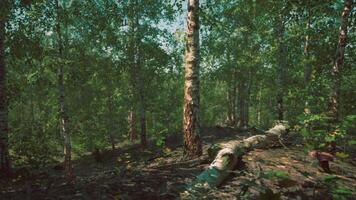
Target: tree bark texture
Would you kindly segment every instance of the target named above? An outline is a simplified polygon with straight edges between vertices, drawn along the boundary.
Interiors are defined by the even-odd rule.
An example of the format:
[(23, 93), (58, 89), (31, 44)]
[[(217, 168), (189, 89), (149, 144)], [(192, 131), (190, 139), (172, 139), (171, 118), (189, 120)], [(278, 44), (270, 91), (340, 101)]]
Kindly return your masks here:
[[(58, 81), (59, 103), (59, 117), (60, 125), (59, 123), (60, 131), (64, 141), (64, 150), (65, 160), (64, 159), (65, 176), (68, 182), (72, 182), (74, 178), (74, 173), (72, 165), (71, 154), (71, 145), (69, 125), (68, 123), (69, 119), (67, 114), (67, 110), (65, 102), (65, 98), (64, 75), (64, 68), (63, 63), (60, 63), (59, 67), (58, 68)], [(59, 4), (59, 0), (56, 1), (57, 15), (57, 22), (58, 46), (59, 56), (62, 60), (64, 56), (63, 51), (63, 43), (61, 31), (61, 7)]]
[(331, 115), (333, 122), (337, 122), (339, 121), (340, 113), (339, 106), (340, 96), (341, 78), (342, 69), (344, 62), (344, 55), (345, 49), (347, 42), (346, 40), (347, 38), (348, 18), (353, 5), (353, 1), (351, 0), (345, 0), (344, 3), (344, 7), (341, 18), (341, 25), (339, 34), (339, 38), (334, 62), (332, 69), (332, 79), (333, 81), (332, 86), (332, 90), (331, 94), (329, 98), (329, 111)]
[[(250, 88), (249, 77), (248, 79), (244, 78), (240, 78), (238, 92), (239, 101), (238, 99), (239, 105), (239, 116), (238, 127), (242, 129), (247, 129), (249, 125), (249, 93), (250, 91), (249, 86)], [(247, 76), (245, 75), (241, 75), (240, 77)], [(247, 73), (248, 77), (250, 72)]]
[(139, 81), (139, 102), (140, 102), (139, 105), (140, 123), (141, 133), (140, 131), (141, 147), (144, 148), (147, 144), (147, 140), (146, 136), (147, 132), (146, 119), (146, 115), (145, 102), (143, 84), (143, 79), (142, 75), (138, 75), (140, 76)]
[(130, 141), (133, 141), (137, 139), (136, 124), (136, 119), (135, 114), (133, 110), (132, 109), (129, 113), (128, 121), (129, 123), (129, 133)]
[(183, 122), (184, 144), (184, 155), (189, 158), (200, 156), (202, 153), (202, 145), (200, 136), (199, 111), (199, 106), (200, 102), (199, 91), (199, 47), (199, 0), (188, 0), (187, 31), (187, 37), (185, 57), (185, 74), (184, 95)]
[(234, 76), (232, 81), (229, 81), (227, 82), (228, 86), (227, 93), (227, 97), (228, 105), (227, 103), (228, 108), (227, 117), (227, 124), (230, 126), (235, 126), (237, 122), (236, 107), (238, 106), (236, 105), (237, 99), (237, 90), (236, 77), (234, 72)]
[(306, 113), (310, 113), (310, 109), (308, 100), (308, 96), (310, 96), (309, 82), (310, 82), (313, 69), (310, 58), (309, 53), (310, 43), (310, 39), (311, 21), (311, 17), (310, 0), (308, 0), (307, 5), (307, 19), (306, 34), (305, 39), (304, 52), (303, 52), (305, 57), (304, 70), (304, 75), (305, 93), (306, 91), (305, 97), (305, 101), (304, 112)]
[(114, 134), (115, 128), (114, 123), (115, 123), (114, 119), (115, 117), (113, 111), (114, 113), (114, 110), (113, 87), (112, 83), (113, 84), (111, 80), (108, 80), (108, 94), (107, 98), (108, 112), (108, 118), (106, 119), (107, 127), (108, 134), (112, 150), (115, 150), (116, 138)]
[(305, 61), (304, 72), (304, 79), (306, 86), (307, 86), (310, 80), (312, 72), (312, 66), (310, 63), (309, 57), (310, 39), (311, 19), (310, 2), (310, 0), (309, 0), (307, 4), (307, 19), (306, 32), (304, 50), (304, 54), (306, 62)]
[(239, 160), (241, 160), (243, 155), (249, 151), (255, 148), (264, 148), (277, 147), (282, 145), (281, 141), (287, 134), (287, 128), (283, 125), (279, 124), (267, 131), (265, 135), (256, 135), (243, 140), (234, 140), (224, 143), (213, 145), (208, 149), (208, 153), (210, 158), (214, 159), (210, 166), (198, 176), (193, 186), (199, 183), (207, 183), (211, 186), (219, 186), (230, 174), (235, 168)]
[(7, 96), (6, 89), (7, 91), (6, 82), (6, 76), (5, 53), (5, 26), (6, 16), (4, 15), (6, 12), (6, 6), (7, 6), (5, 1), (0, 1), (0, 12), (1, 10), (0, 19), (0, 176), (10, 176), (10, 158), (8, 148), (8, 111)]
[(129, 24), (131, 31), (132, 36), (130, 40), (129, 53), (130, 58), (131, 62), (130, 71), (134, 93), (134, 98), (137, 103), (138, 113), (140, 121), (140, 133), (141, 147), (144, 149), (147, 143), (146, 133), (147, 135), (146, 118), (146, 111), (144, 89), (144, 78), (143, 74), (144, 72), (143, 67), (141, 61), (140, 42), (141, 44), (140, 27), (139, 21), (138, 2), (135, 0), (130, 1), (131, 8), (129, 12)]
[(143, 72), (144, 74), (143, 66), (141, 62), (141, 51), (140, 44), (141, 40), (140, 31), (139, 17), (139, 13), (140, 12), (136, 11), (136, 40), (135, 38), (136, 44), (136, 50), (137, 54), (136, 59), (136, 73), (138, 89), (137, 88), (138, 93), (139, 105), (140, 125), (140, 130), (141, 148), (145, 148), (147, 144), (147, 140), (146, 136), (147, 134), (146, 113), (146, 105), (144, 91), (145, 93), (144, 84), (145, 84), (144, 77)]
[(132, 0), (128, 3), (130, 4), (130, 8), (128, 12), (128, 19), (129, 17), (128, 23), (130, 30), (131, 36), (129, 39), (127, 50), (128, 51), (129, 63), (129, 70), (131, 85), (131, 92), (132, 104), (131, 109), (129, 112), (128, 120), (129, 124), (129, 136), (131, 141), (133, 141), (137, 139), (136, 123), (136, 115), (135, 111), (137, 106), (136, 105), (136, 87), (137, 89), (136, 82), (135, 74), (136, 69), (135, 54), (135, 35), (135, 22), (134, 1)]
[(283, 122), (284, 118), (283, 97), (284, 89), (284, 80), (286, 64), (286, 48), (284, 38), (285, 27), (284, 23), (284, 16), (281, 14), (279, 14), (276, 20), (276, 25), (275, 30), (277, 38), (277, 68), (277, 93), (276, 97), (277, 107), (278, 120)]
[(258, 103), (257, 106), (257, 124), (260, 128), (261, 124), (261, 120), (262, 104), (262, 82), (260, 82), (258, 87), (257, 102)]
[[(246, 70), (242, 71), (240, 71), (239, 76), (238, 92), (239, 101), (238, 99), (239, 105), (239, 118), (238, 127), (242, 129), (247, 129), (249, 125), (249, 110), (250, 86), (252, 82), (252, 76), (251, 78), (252, 72), (252, 66), (248, 66), (248, 64), (247, 63)], [(250, 38), (249, 34), (245, 33), (243, 33), (244, 40), (243, 41), (243, 46), (248, 47), (250, 39)], [(234, 78), (237, 79), (237, 77)]]
[(250, 114), (249, 109), (250, 111), (250, 106), (251, 92), (252, 82), (253, 80), (252, 69), (250, 69), (247, 84), (246, 90), (245, 105), (244, 104), (245, 108), (244, 110), (245, 112), (245, 128), (248, 128), (249, 126)]

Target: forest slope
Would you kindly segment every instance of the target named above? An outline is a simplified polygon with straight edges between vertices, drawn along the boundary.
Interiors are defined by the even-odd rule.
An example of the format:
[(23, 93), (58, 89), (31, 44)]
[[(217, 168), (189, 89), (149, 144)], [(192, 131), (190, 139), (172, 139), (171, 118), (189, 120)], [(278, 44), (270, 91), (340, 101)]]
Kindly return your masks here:
[(350, 199), (356, 195), (354, 188), (356, 188), (355, 162), (350, 158), (338, 159), (331, 163), (332, 175), (319, 171), (316, 159), (307, 156), (302, 147), (279, 148), (264, 150), (257, 149), (250, 152), (245, 156), (233, 176), (218, 188), (203, 187), (193, 193), (188, 194), (185, 190), (187, 185), (194, 180), (196, 176), (208, 166), (210, 162), (207, 155), (207, 149), (211, 144), (241, 138), (245, 138), (252, 133), (237, 131), (229, 128), (214, 127), (205, 128), (202, 135), (205, 142), (203, 146), (204, 153), (202, 157), (198, 159), (187, 161), (182, 160), (182, 148), (179, 143), (175, 143), (174, 137), (167, 140), (168, 147), (159, 151), (153, 146), (142, 152), (137, 150), (139, 145), (129, 145), (114, 151), (104, 150), (101, 162), (96, 162), (92, 155), (83, 156), (74, 162), (75, 171), (77, 175), (75, 185), (67, 185), (61, 173), (50, 167), (32, 172), (25, 176), (12, 179), (10, 184), (2, 180), (0, 198), (5, 199), (174, 199), (178, 198), (189, 199), (236, 199), (244, 197), (246, 199), (299, 199), (329, 199), (338, 195)]

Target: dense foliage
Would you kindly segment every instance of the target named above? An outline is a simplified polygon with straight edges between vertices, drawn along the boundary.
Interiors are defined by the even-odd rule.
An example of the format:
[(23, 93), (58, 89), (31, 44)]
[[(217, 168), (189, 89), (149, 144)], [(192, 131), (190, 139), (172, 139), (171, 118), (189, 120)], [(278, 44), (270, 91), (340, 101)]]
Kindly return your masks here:
[[(141, 105), (145, 108), (148, 138), (161, 146), (166, 135), (180, 133), (182, 124), (184, 32), (184, 7), (182, 1), (148, 1), (136, 0), (134, 5), (129, 1), (73, 1), (65, 0), (59, 1), (63, 11), (59, 18), (54, 1), (35, 0), (31, 1), (15, 0), (9, 4), (9, 17), (6, 26), (6, 52), (9, 125), (9, 141), (10, 153), (15, 164), (43, 165), (63, 157), (63, 142), (59, 132), (57, 71), (60, 64), (64, 66), (65, 99), (67, 104), (73, 151), (76, 155), (129, 140), (129, 127), (134, 121), (128, 119), (131, 110), (138, 115)], [(284, 118), (292, 127), (296, 126), (307, 140), (314, 147), (332, 140), (350, 137), (356, 131), (356, 92), (356, 55), (356, 13), (354, 8), (349, 16), (349, 30), (342, 73), (340, 119), (339, 123), (331, 124), (328, 120), (328, 102), (332, 81), (331, 70), (337, 43), (343, 5), (343, 1), (312, 1), (308, 0), (292, 1), (273, 1), (214, 0), (201, 2), (201, 78), (201, 126), (225, 125), (243, 128), (254, 126), (267, 128), (278, 118), (276, 96), (279, 91), (283, 93)], [(61, 25), (61, 34), (63, 38), (64, 57), (58, 56), (58, 33), (56, 27), (58, 21)], [(139, 77), (143, 84), (137, 88), (135, 80)], [(134, 62), (138, 58), (141, 68), (134, 68)], [(144, 96), (144, 106), (138, 97), (137, 92)], [(133, 44), (140, 47), (134, 56)], [(279, 36), (280, 23), (285, 29)], [(140, 130), (137, 119), (133, 126)], [(280, 61), (284, 70), (279, 71)], [(330, 135), (331, 130), (338, 132)], [(281, 84), (277, 83), (281, 75)], [(133, 27), (132, 20), (137, 20)]]

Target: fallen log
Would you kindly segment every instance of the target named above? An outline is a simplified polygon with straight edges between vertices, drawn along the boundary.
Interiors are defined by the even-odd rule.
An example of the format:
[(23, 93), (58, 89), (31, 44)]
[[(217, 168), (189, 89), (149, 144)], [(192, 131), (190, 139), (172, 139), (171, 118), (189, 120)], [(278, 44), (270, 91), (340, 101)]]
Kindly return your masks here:
[(283, 124), (279, 124), (264, 133), (267, 133), (263, 135), (257, 135), (247, 138), (243, 140), (234, 140), (224, 143), (212, 146), (208, 151), (209, 157), (216, 157), (207, 169), (201, 173), (190, 187), (191, 188), (198, 184), (204, 184), (206, 183), (213, 187), (218, 186), (226, 179), (235, 168), (239, 160), (241, 160), (242, 156), (252, 149), (257, 148), (267, 148), (284, 146), (285, 139), (289, 139), (288, 134), (288, 129)]

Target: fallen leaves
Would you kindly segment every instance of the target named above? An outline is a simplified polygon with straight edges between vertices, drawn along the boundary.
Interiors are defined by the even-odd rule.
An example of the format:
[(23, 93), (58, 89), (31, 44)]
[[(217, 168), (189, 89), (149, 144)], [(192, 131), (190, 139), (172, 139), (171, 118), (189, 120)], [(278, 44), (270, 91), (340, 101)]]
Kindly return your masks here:
[[(68, 186), (58, 174), (53, 175), (54, 182), (46, 192), (51, 177), (43, 177), (39, 180), (35, 180), (27, 186), (18, 178), (11, 180), (11, 184), (0, 195), (1, 200), (4, 194), (12, 197), (21, 193), (26, 194), (26, 192), (37, 195), (50, 195), (54, 199), (58, 197), (65, 199), (121, 199), (176, 199), (184, 189), (184, 185), (192, 181), (197, 174), (202, 171), (201, 165), (204, 166), (200, 160), (192, 161), (183, 161), (179, 159), (182, 154), (182, 148), (175, 149), (164, 149), (169, 154), (151, 150), (146, 152), (131, 150), (122, 150), (119, 155), (115, 154), (110, 162), (98, 165), (86, 162), (78, 167), (80, 174), (75, 185)], [(336, 154), (337, 159), (330, 165), (335, 171), (334, 176), (329, 176), (325, 173), (319, 172), (313, 163), (317, 159), (306, 156), (301, 147), (285, 149), (254, 150), (244, 157), (245, 166), (242, 171), (234, 171), (234, 177), (226, 182), (221, 188), (211, 190), (207, 187), (203, 192), (204, 196), (211, 199), (233, 199), (239, 196), (243, 196), (247, 199), (258, 199), (258, 197), (279, 198), (289, 199), (290, 196), (303, 195), (309, 197), (316, 193), (321, 196), (331, 192), (337, 196), (356, 194), (352, 189), (356, 184), (354, 176), (355, 167), (349, 161), (349, 155)], [(336, 186), (328, 190), (327, 185), (337, 181)], [(322, 188), (314, 191), (315, 186)], [(27, 199), (23, 196), (17, 199)]]

